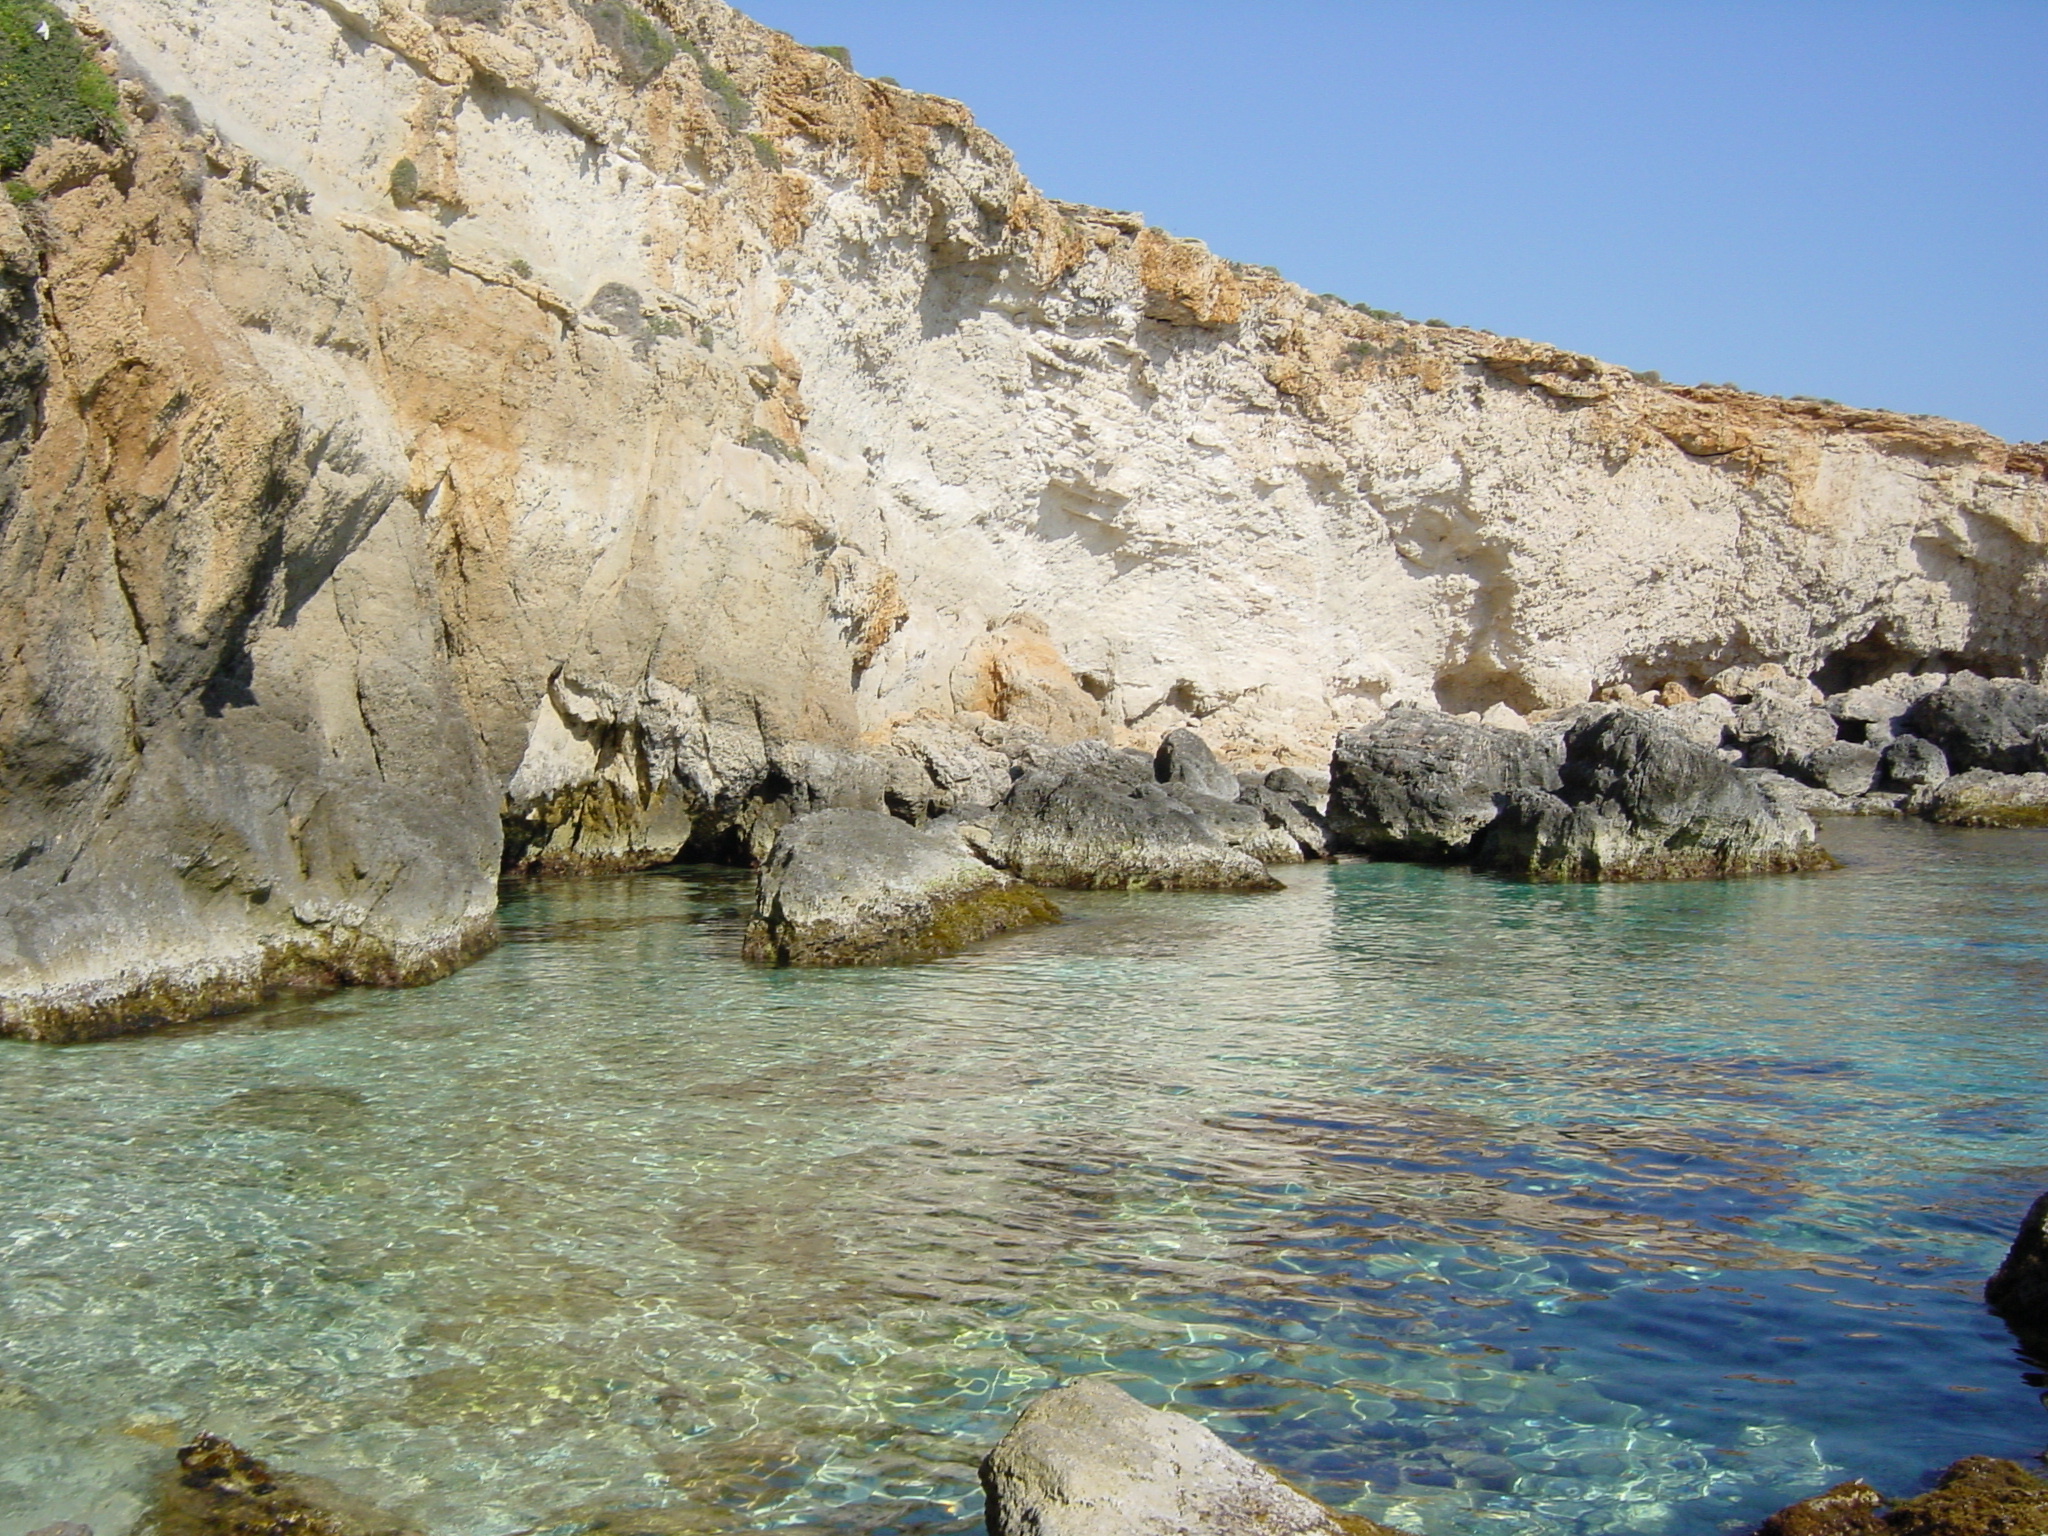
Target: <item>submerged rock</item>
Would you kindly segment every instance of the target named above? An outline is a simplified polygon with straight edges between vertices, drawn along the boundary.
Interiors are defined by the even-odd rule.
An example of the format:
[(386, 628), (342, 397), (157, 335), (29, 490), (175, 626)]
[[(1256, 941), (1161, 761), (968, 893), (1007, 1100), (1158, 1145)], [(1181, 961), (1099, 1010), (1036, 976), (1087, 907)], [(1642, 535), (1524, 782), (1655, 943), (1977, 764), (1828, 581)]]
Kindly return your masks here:
[(1361, 1517), (1341, 1514), (1304, 1495), (1191, 1419), (1145, 1406), (1118, 1387), (1085, 1377), (1045, 1393), (1028, 1406), (980, 1466), (991, 1536), (1399, 1536)]
[(1221, 890), (1260, 891), (1281, 888), (1256, 858), (1231, 846), (1192, 810), (1155, 782), (1130, 786), (1115, 777), (1083, 772), (1027, 772), (981, 826), (968, 831), (970, 843), (990, 861), (1037, 885), (1086, 889)]
[(744, 958), (759, 963), (804, 966), (866, 965), (935, 958), (1008, 929), (1057, 919), (1059, 911), (1043, 893), (975, 859), (957, 839), (942, 832), (915, 828), (876, 811), (828, 810), (803, 817), (783, 829), (760, 873), (754, 914), (743, 943)]
[(1516, 789), (1501, 796), (1499, 814), (1475, 847), (1475, 864), (1538, 881), (1618, 881), (1709, 878), (1832, 867), (1832, 860), (1816, 846), (1814, 822), (1805, 813), (1775, 798), (1717, 754), (1660, 726), (1642, 711), (1615, 710), (1581, 721), (1568, 732), (1557, 791)]
[(2029, 1347), (2048, 1345), (2048, 1194), (2043, 1194), (2031, 1206), (2003, 1263), (1985, 1285), (1985, 1301)]
[(204, 1433), (178, 1451), (179, 1471), (166, 1477), (155, 1506), (138, 1528), (138, 1536), (418, 1536), (415, 1528), (315, 1477), (279, 1472), (224, 1439)]
[(1337, 740), (1332, 760), (1328, 819), (1333, 846), (1383, 857), (1440, 860), (1461, 857), (1499, 813), (1501, 795), (1521, 789), (1548, 790), (1559, 784), (1552, 753), (1539, 738), (1412, 708), (1397, 708), (1373, 725), (1345, 732)]
[(1757, 1536), (2039, 1536), (2048, 1530), (2048, 1485), (2015, 1462), (1980, 1456), (1959, 1461), (1943, 1472), (1934, 1489), (1915, 1498), (1890, 1502), (1867, 1483), (1856, 1481), (1838, 1485), (1825, 1493), (1790, 1506), (1764, 1521)]
[(1933, 821), (1956, 826), (2007, 828), (2048, 827), (2048, 773), (2004, 774), (1977, 769), (1951, 776), (1937, 785), (1926, 798), (1925, 812)]

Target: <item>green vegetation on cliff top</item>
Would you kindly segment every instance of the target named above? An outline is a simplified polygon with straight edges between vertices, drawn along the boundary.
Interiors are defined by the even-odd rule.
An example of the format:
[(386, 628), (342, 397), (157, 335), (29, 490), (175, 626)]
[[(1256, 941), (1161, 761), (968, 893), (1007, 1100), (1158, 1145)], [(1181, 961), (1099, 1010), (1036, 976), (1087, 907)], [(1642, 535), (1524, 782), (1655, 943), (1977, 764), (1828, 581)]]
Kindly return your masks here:
[(60, 137), (106, 140), (118, 136), (119, 108), (113, 84), (97, 66), (71, 23), (48, 0), (0, 0), (0, 176), (12, 177), (25, 167), (43, 144)]

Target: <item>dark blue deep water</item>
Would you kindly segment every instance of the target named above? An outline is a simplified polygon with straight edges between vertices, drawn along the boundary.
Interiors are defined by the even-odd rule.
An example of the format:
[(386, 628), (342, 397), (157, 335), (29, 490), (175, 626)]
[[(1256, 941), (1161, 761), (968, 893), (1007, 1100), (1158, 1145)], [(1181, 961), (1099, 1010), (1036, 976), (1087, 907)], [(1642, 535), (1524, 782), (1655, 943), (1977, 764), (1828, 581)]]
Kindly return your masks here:
[(1638, 888), (1528, 888), (1456, 872), (1356, 863), (1291, 871), (1276, 897), (1076, 896), (1068, 922), (929, 967), (860, 973), (759, 973), (736, 961), (745, 877), (705, 870), (547, 887), (511, 901), (504, 949), (436, 988), (303, 1001), (206, 1028), (61, 1050), (0, 1043), (0, 1536), (71, 1518), (120, 1536), (171, 1444), (203, 1427), (364, 1494), (446, 1536), (787, 1526), (932, 1532), (979, 1529), (973, 1465), (1022, 1400), (1069, 1372), (1102, 1373), (1200, 1418), (1330, 1500), (1423, 1533), (1720, 1533), (1851, 1474), (1906, 1492), (1961, 1454), (2034, 1455), (2048, 1440), (2043, 1381), (1977, 1299), (2024, 1207), (2048, 1182), (2048, 836), (1838, 821), (1825, 839), (1849, 867), (1822, 877)]

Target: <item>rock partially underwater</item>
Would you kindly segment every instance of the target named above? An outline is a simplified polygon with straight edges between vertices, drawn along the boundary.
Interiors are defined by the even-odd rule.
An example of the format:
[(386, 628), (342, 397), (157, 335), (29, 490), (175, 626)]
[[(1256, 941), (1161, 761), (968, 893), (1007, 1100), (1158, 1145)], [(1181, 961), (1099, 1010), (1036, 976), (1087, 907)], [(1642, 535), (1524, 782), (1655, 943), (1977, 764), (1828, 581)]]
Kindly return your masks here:
[(1146, 1407), (1116, 1385), (1083, 1377), (1043, 1394), (1028, 1406), (980, 1466), (991, 1536), (1401, 1536), (1370, 1521), (1330, 1509), (1301, 1493), (1188, 1417)]
[(795, 966), (859, 966), (938, 958), (1012, 928), (1058, 920), (1059, 910), (1043, 892), (974, 858), (954, 835), (916, 828), (878, 812), (827, 809), (801, 818), (783, 829), (760, 873), (754, 915), (746, 931), (743, 954), (751, 962)]
[(2048, 1484), (2015, 1462), (1987, 1457), (1969, 1457), (1946, 1469), (1930, 1492), (1894, 1502), (1862, 1480), (1842, 1484), (1778, 1512), (1763, 1523), (1756, 1536), (2041, 1536), (2048, 1531)]
[(154, 1508), (145, 1517), (134, 1536), (420, 1536), (414, 1527), (318, 1478), (278, 1471), (218, 1436), (203, 1434), (177, 1452), (179, 1469), (165, 1476)]
[(1809, 816), (1653, 709), (1590, 706), (1531, 733), (1400, 709), (1378, 724), (1340, 736), (1332, 762), (1330, 825), (1335, 846), (1382, 857), (1461, 861), (1535, 881), (1623, 881), (1729, 877), (1831, 867)]
[(1985, 1303), (2005, 1321), (2022, 1344), (2048, 1364), (2048, 1193), (2037, 1198), (2023, 1219), (2015, 1239), (2002, 1264), (1985, 1285)]

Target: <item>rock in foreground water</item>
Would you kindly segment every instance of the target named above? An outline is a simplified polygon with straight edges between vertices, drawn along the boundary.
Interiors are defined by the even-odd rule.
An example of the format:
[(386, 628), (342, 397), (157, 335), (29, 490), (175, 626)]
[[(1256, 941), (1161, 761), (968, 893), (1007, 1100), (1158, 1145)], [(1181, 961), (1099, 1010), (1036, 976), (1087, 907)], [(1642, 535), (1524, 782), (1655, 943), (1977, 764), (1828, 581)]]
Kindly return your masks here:
[(204, 1433), (178, 1451), (179, 1471), (167, 1477), (155, 1508), (139, 1527), (143, 1536), (417, 1536), (411, 1526), (317, 1478), (277, 1471), (224, 1439)]
[(2023, 1219), (2018, 1234), (2003, 1263), (1985, 1285), (1985, 1300), (2023, 1340), (2048, 1341), (2048, 1193), (2037, 1199)]
[(1363, 1518), (1338, 1513), (1304, 1495), (1191, 1419), (1146, 1407), (1115, 1385), (1085, 1377), (1046, 1393), (1028, 1407), (980, 1466), (991, 1536), (1399, 1536)]
[(1934, 1489), (1915, 1498), (1891, 1502), (1863, 1481), (1846, 1483), (1780, 1511), (1762, 1524), (1757, 1536), (2040, 1536), (2048, 1531), (2048, 1485), (2014, 1462), (1979, 1456), (1957, 1462), (1943, 1473)]
[(755, 910), (742, 950), (750, 962), (800, 966), (872, 965), (935, 958), (1009, 929), (1058, 919), (1058, 909), (1042, 892), (973, 858), (954, 836), (912, 827), (877, 811), (826, 810), (799, 819), (783, 829), (760, 873)]

